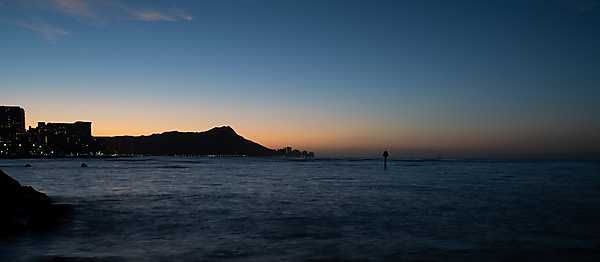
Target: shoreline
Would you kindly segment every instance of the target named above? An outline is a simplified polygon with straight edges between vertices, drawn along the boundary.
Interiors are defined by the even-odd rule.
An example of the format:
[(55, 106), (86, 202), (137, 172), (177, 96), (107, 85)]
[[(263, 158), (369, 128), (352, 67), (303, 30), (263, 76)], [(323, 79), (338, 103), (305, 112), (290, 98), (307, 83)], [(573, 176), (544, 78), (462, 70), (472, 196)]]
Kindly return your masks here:
[(96, 158), (100, 159), (105, 158), (110, 158), (131, 157), (135, 157), (133, 156), (87, 156), (83, 155), (77, 156), (51, 156), (41, 155), (21, 156), (8, 156), (2, 155), (4, 156), (0, 156), (0, 159), (50, 159), (63, 158), (72, 159), (83, 158), (87, 159)]
[(57, 159), (61, 158), (68, 159), (76, 159), (80, 158), (89, 159), (117, 158), (147, 157), (210, 157), (249, 157), (272, 158), (314, 158), (316, 157), (298, 156), (282, 156), (278, 155), (268, 156), (237, 155), (130, 155), (98, 156), (85, 155), (71, 156), (42, 155), (22, 156), (11, 156), (1, 155), (0, 159)]

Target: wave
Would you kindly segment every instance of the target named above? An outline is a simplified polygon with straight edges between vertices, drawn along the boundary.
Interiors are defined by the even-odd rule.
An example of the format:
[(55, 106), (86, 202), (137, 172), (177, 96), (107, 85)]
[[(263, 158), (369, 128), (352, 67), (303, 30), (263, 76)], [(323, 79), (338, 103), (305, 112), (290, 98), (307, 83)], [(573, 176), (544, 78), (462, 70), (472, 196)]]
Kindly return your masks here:
[(186, 166), (174, 165), (166, 165), (164, 166), (158, 166), (155, 168), (162, 168), (167, 169), (171, 168), (174, 169), (183, 169), (190, 168)]

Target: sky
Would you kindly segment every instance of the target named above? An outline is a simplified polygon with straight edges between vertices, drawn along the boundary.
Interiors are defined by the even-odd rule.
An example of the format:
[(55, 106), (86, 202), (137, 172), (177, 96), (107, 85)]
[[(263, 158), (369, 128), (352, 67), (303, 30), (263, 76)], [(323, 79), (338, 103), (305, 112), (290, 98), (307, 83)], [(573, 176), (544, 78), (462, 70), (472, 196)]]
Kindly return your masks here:
[(93, 136), (146, 135), (168, 131), (205, 131), (214, 127), (227, 125), (246, 138), (270, 148), (292, 147), (313, 152), (320, 157), (380, 157), (385, 149), (394, 158), (600, 158), (600, 0), (380, 1), (245, 0), (170, 1), (0, 0), (0, 105), (16, 105), (25, 108), (27, 126), (37, 127), (37, 122), (62, 122), (91, 121)]

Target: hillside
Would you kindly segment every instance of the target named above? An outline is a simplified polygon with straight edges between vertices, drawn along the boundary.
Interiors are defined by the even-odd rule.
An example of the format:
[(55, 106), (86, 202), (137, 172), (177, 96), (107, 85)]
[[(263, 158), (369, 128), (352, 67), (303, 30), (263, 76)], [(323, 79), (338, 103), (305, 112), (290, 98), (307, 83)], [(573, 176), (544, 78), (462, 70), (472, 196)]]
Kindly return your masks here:
[(223, 126), (214, 128), (210, 130), (202, 132), (181, 132), (175, 131), (147, 136), (139, 136), (135, 137), (131, 136), (107, 137), (101, 138), (104, 152), (112, 154), (158, 155), (213, 155), (236, 156), (274, 156), (278, 155), (277, 151), (269, 149), (257, 143), (246, 139), (238, 134), (229, 126)]

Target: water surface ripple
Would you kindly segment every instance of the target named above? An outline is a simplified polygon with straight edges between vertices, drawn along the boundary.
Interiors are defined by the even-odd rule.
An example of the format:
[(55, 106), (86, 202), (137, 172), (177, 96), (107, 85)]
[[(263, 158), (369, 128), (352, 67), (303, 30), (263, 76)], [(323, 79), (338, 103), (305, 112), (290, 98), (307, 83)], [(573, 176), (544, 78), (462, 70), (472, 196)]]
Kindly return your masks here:
[[(115, 159), (0, 159), (0, 169), (19, 181), (49, 195), (55, 202), (73, 205), (77, 211), (73, 222), (56, 231), (45, 233), (28, 233), (23, 236), (0, 238), (0, 261), (42, 261), (58, 256), (81, 261), (598, 261), (600, 253), (600, 161), (498, 161), (464, 160), (416, 161), (389, 159), (385, 170), (381, 159), (314, 158), (310, 159), (265, 158), (135, 157)], [(84, 161), (88, 168), (79, 167)], [(34, 167), (25, 168), (27, 162)]]

